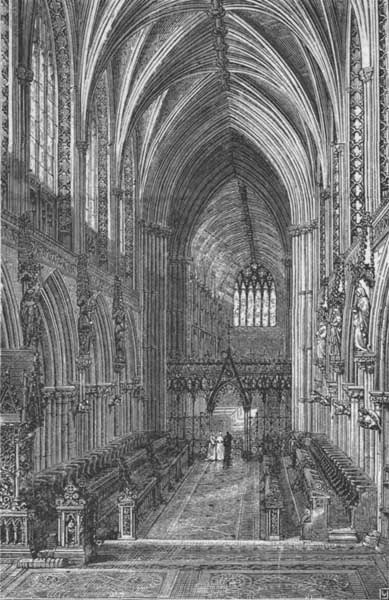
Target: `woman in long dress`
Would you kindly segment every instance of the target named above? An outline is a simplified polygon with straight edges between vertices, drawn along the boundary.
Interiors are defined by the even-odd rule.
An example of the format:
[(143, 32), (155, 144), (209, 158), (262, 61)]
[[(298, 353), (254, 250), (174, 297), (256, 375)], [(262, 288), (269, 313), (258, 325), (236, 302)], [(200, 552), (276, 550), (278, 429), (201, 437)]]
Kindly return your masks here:
[(223, 461), (224, 459), (224, 438), (222, 432), (219, 432), (219, 433), (216, 439), (216, 460), (219, 461)]
[(216, 440), (215, 435), (211, 432), (208, 445), (207, 460), (211, 461), (215, 461), (216, 459)]

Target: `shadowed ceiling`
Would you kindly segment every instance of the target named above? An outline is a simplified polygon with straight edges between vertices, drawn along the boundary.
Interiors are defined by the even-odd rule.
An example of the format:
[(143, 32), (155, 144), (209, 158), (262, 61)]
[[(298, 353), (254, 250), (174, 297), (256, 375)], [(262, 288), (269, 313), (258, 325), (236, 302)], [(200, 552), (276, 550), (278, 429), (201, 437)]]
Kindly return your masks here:
[[(110, 70), (113, 83), (115, 116), (115, 153), (119, 165), (126, 142), (131, 136), (136, 142), (138, 161), (136, 183), (144, 219), (169, 225), (173, 228), (172, 251), (178, 255), (195, 255), (195, 262), (218, 274), (218, 285), (226, 285), (238, 268), (252, 260), (253, 252), (271, 267), (278, 264), (289, 253), (287, 227), (292, 223), (306, 222), (316, 217), (316, 185), (319, 175), (325, 182), (328, 174), (327, 149), (333, 136), (341, 137), (340, 104), (343, 73), (339, 66), (344, 63), (348, 2), (336, 0), (90, 0), (78, 5), (75, 16), (82, 25), (83, 36), (79, 64), (79, 77), (83, 101), (80, 118), (86, 123), (87, 109), (97, 80), (104, 69)], [(247, 207), (242, 205), (238, 182), (246, 187)]]

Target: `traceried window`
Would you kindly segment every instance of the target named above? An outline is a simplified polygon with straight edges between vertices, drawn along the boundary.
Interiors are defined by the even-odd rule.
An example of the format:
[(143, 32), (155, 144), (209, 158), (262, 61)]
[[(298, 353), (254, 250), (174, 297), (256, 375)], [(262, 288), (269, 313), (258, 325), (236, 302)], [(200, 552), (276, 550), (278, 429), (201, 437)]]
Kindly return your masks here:
[(97, 126), (95, 118), (92, 118), (90, 123), (88, 145), (86, 156), (86, 195), (85, 218), (87, 225), (92, 229), (96, 231), (98, 226), (97, 210), (98, 202), (98, 143)]
[(37, 179), (55, 192), (57, 125), (56, 78), (54, 62), (53, 46), (48, 19), (43, 6), (39, 6), (36, 13), (33, 32), (31, 66), (33, 73), (33, 80), (31, 84), (30, 111), (30, 169)]
[(262, 266), (254, 264), (240, 271), (236, 280), (234, 294), (234, 326), (244, 326), (271, 327), (276, 325), (276, 293), (274, 280), (270, 272)]

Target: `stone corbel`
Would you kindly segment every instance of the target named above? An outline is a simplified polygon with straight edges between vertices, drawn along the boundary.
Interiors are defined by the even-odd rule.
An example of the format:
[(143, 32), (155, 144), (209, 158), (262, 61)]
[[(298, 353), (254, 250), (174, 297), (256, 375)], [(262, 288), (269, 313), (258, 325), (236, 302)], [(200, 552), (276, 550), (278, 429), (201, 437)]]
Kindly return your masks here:
[(389, 418), (389, 391), (370, 391), (369, 394), (374, 407), (373, 411), (378, 417), (378, 424), (380, 427), (379, 431), (381, 431), (385, 416), (384, 415), (384, 411), (387, 410), (386, 418)]
[(370, 409), (366, 408), (359, 408), (359, 412), (358, 421), (359, 424), (362, 428), (377, 431), (380, 433), (382, 429), (382, 422), (381, 415), (375, 410)]
[(364, 402), (364, 391), (363, 387), (348, 383), (343, 384), (343, 389), (346, 395), (348, 396), (350, 403), (357, 403), (358, 408), (363, 406)]
[(320, 392), (317, 390), (313, 390), (311, 393), (310, 399), (305, 401), (313, 403), (318, 403), (322, 405), (322, 406), (331, 407), (331, 404), (332, 400), (330, 395), (328, 394), (325, 395)]

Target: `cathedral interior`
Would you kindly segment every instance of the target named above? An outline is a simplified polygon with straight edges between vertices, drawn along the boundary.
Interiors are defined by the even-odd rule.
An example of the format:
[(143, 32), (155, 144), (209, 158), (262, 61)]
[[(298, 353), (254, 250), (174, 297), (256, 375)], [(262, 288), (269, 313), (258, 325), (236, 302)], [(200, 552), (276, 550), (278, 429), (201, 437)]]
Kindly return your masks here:
[(48, 598), (329, 599), (389, 599), (389, 5), (385, 0), (0, 0), (1, 71), (1, 400), (0, 569), (3, 598)]

